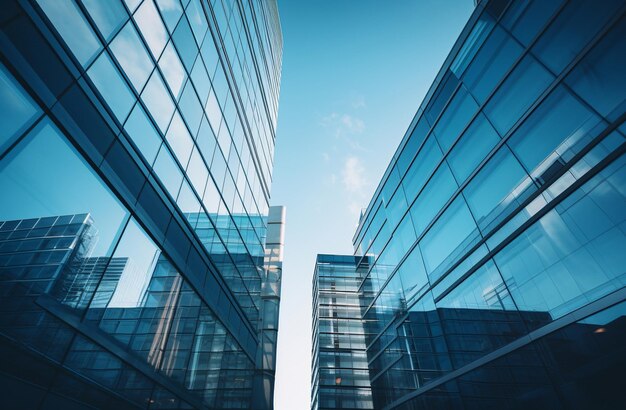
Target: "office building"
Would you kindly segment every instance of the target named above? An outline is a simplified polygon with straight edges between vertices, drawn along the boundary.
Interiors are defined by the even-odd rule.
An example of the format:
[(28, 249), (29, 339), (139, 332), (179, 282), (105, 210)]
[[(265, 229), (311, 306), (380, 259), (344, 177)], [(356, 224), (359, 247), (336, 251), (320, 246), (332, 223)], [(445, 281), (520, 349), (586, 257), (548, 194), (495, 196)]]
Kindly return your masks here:
[[(0, 207), (0, 371), (2, 408), (271, 408), (283, 240), (284, 208), (269, 208), (281, 67), (282, 39), (276, 1), (249, 0), (7, 0), (0, 14)], [(281, 229), (269, 236), (268, 221)], [(264, 293), (264, 286), (274, 288), (274, 294)]]
[(363, 310), (367, 305), (359, 290), (359, 286), (367, 269), (363, 266), (357, 271), (357, 264), (361, 259), (354, 256), (318, 255), (313, 278), (313, 290), (312, 387), (311, 410), (336, 409), (373, 409), (367, 358), (365, 348), (365, 328), (362, 317)]
[(376, 409), (463, 408), (467, 409), (506, 408), (621, 408), (626, 402), (618, 371), (626, 361), (623, 349), (626, 288), (626, 78), (621, 67), (626, 66), (626, 4), (622, 1), (482, 1), (478, 3), (406, 132), (360, 222), (353, 239), (355, 253), (369, 267), (358, 289), (367, 302), (362, 318), (365, 325), (366, 348), (373, 403)]

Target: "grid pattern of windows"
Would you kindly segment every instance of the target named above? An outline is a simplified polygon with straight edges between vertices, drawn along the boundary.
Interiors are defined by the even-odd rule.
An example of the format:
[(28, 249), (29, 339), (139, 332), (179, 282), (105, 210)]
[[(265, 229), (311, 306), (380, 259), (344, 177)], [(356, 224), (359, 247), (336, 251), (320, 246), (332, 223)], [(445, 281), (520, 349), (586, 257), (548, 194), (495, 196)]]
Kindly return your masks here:
[[(612, 366), (603, 364), (610, 352), (593, 352), (604, 329), (595, 336), (584, 335), (598, 328), (575, 324), (585, 315), (596, 312), (624, 299), (626, 232), (626, 155), (625, 132), (626, 83), (620, 69), (625, 65), (626, 10), (622, 1), (595, 3), (583, 1), (493, 1), (480, 2), (407, 132), (354, 236), (355, 255), (362, 257), (369, 270), (359, 287), (368, 303), (363, 316), (374, 406), (378, 408), (467, 407), (564, 408), (602, 396), (622, 401), (619, 390), (610, 391)], [(566, 363), (578, 354), (586, 355), (575, 375), (560, 375)], [(603, 322), (619, 333), (624, 308), (616, 308), (614, 319)], [(580, 342), (575, 352), (557, 344)], [(623, 363), (624, 355), (613, 348), (614, 361)]]
[[(280, 76), (282, 41), (275, 1), (242, 0), (10, 0), (4, 3), (0, 26), (4, 40), (0, 46), (0, 114), (3, 125), (0, 137), (0, 263), (0, 346), (5, 357), (0, 372), (3, 383), (14, 390), (2, 398), (2, 407), (69, 408), (93, 406), (131, 408), (251, 408), (253, 381), (263, 363), (256, 363), (259, 319), (262, 313), (261, 285), (265, 277), (264, 258)], [(18, 370), (13, 362), (20, 360), (27, 364)]]
[(362, 319), (363, 299), (358, 290), (361, 279), (356, 269), (357, 259), (352, 256), (318, 255), (313, 280), (313, 329), (312, 352), (312, 386), (311, 409), (373, 409), (365, 344), (365, 327)]

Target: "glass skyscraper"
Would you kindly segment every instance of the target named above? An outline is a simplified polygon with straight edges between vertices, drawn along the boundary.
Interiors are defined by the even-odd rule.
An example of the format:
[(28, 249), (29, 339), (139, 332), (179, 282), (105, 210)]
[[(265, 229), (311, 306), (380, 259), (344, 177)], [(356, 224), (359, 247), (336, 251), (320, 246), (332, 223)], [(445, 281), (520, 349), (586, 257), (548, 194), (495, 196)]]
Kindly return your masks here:
[[(416, 114), (359, 223), (353, 241), (357, 262), (353, 274), (360, 279), (358, 292), (364, 300), (362, 316), (373, 405), (376, 409), (435, 409), (622, 408), (626, 400), (620, 372), (626, 362), (626, 287), (626, 75), (626, 4), (622, 1), (526, 1), (482, 0), (478, 4)], [(322, 311), (321, 301), (313, 315)]]
[(282, 39), (276, 1), (252, 0), (6, 0), (0, 13), (0, 321), (0, 408), (168, 408), (272, 408), (285, 211), (282, 207), (269, 207), (282, 54)]
[(365, 329), (362, 313), (366, 300), (359, 291), (359, 286), (367, 269), (364, 263), (357, 272), (357, 265), (361, 258), (353, 256), (325, 255), (318, 255), (312, 284), (313, 294), (312, 386), (311, 410), (338, 409), (373, 409), (366, 352)]

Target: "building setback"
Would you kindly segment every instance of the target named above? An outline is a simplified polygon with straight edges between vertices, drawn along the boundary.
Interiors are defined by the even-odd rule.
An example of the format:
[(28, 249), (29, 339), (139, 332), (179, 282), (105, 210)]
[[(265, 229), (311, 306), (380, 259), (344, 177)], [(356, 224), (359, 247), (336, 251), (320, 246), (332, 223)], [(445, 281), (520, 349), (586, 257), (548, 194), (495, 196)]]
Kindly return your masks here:
[(0, 323), (0, 408), (146, 408), (175, 409), (272, 408), (285, 209), (269, 206), (282, 54), (282, 37), (276, 2), (253, 0), (18, 0), (3, 1), (0, 21)]
[(353, 272), (365, 270), (358, 291), (366, 304), (362, 317), (374, 409), (596, 408), (622, 408), (626, 400), (619, 376), (626, 361), (624, 350), (626, 302), (626, 77), (621, 73), (626, 65), (626, 4), (622, 1), (482, 1), (478, 4), (416, 114), (359, 223), (353, 239), (356, 259), (361, 258)]

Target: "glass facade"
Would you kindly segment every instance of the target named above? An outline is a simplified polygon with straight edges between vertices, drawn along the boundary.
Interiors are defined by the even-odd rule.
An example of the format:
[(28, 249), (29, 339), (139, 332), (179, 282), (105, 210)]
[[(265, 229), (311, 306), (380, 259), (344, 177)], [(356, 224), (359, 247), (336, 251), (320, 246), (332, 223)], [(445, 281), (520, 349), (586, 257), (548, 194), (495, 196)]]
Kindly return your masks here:
[(365, 300), (359, 290), (362, 270), (357, 270), (357, 262), (361, 259), (353, 256), (318, 255), (313, 280), (313, 300), (312, 385), (311, 410), (336, 409), (373, 409), (365, 342), (365, 328), (362, 316)]
[(373, 407), (382, 409), (473, 408), (621, 408), (626, 401), (618, 373), (626, 358), (623, 350), (626, 289), (626, 80), (621, 71), (626, 63), (626, 7), (623, 1), (485, 1), (480, 1), (413, 120), (357, 228), (353, 240), (359, 280), (359, 293), (364, 301), (363, 324)]
[(283, 242), (284, 208), (269, 206), (283, 39), (275, 1), (231, 0), (7, 0), (0, 15), (0, 193), (0, 371), (2, 408), (271, 408)]

